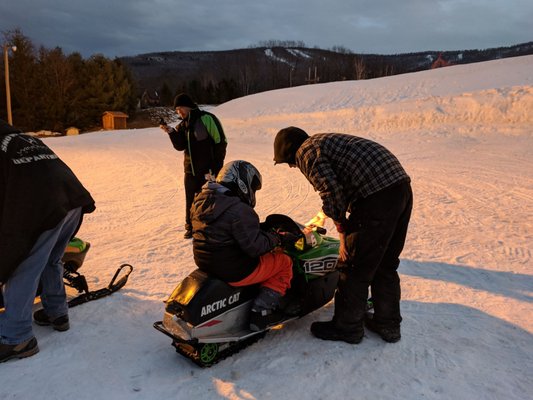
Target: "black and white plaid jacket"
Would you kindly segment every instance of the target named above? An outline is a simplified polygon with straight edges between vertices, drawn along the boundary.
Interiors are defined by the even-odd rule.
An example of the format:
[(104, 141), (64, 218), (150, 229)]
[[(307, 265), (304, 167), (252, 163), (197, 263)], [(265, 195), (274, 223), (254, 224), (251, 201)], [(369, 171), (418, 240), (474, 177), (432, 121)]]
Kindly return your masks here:
[(382, 145), (370, 140), (346, 134), (332, 133), (323, 133), (313, 135), (302, 144), (296, 154), (296, 163), (298, 167), (319, 194), (323, 202), (323, 212), (338, 223), (344, 223), (351, 204), (358, 199), (367, 197), (381, 190), (404, 181), (410, 181), (409, 177), (396, 157)]

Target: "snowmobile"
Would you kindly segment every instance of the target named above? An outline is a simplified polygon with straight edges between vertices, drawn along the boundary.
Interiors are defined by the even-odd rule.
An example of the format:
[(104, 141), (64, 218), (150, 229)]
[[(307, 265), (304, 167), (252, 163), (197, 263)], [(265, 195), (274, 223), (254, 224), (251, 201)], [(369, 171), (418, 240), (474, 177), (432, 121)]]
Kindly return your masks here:
[[(154, 328), (163, 333), (172, 339), (172, 345), (178, 353), (188, 358), (201, 367), (208, 367), (229, 356), (265, 336), (272, 327), (257, 331), (249, 330), (249, 316), (252, 304), (259, 291), (259, 285), (240, 287), (234, 287), (196, 268), (174, 290), (166, 302), (163, 320), (154, 323)], [(328, 303), (334, 296), (339, 277), (338, 264), (339, 240), (326, 236), (326, 230), (318, 226), (304, 226), (283, 215), (275, 214), (270, 216), (260, 225), (262, 229), (280, 230), (298, 235), (300, 238), (293, 247), (283, 250), (293, 259), (293, 276), (290, 287), (283, 299), (282, 310), (285, 318), (275, 326), (282, 325), (290, 321), (304, 316)]]
[[(133, 268), (130, 264), (123, 264), (118, 268), (108, 286), (97, 290), (90, 291), (85, 276), (80, 274), (77, 270), (81, 267), (90, 248), (91, 244), (75, 236), (69, 243), (65, 250), (62, 259), (64, 268), (63, 277), (64, 284), (76, 290), (79, 294), (68, 301), (68, 306), (71, 308), (75, 306), (107, 296), (121, 289), (126, 283)], [(3, 298), (0, 291), (0, 308), (3, 308)], [(41, 292), (40, 286), (37, 292), (37, 297)]]

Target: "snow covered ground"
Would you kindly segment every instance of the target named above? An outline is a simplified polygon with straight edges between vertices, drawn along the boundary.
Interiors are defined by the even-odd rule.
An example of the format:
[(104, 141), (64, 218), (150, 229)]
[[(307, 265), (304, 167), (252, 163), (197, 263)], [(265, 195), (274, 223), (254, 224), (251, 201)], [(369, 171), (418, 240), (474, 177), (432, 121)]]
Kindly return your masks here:
[[(257, 212), (264, 218), (271, 213), (285, 213), (300, 221), (306, 221), (320, 209), (320, 199), (297, 169), (273, 165), (272, 137), (281, 128), (295, 124), (311, 133), (337, 131), (364, 136), (384, 144), (398, 156), (412, 178), (415, 198), (413, 217), (400, 268), (402, 283), (402, 340), (396, 344), (387, 344), (370, 332), (359, 346), (313, 339), (308, 329), (313, 320), (326, 320), (332, 317), (333, 303), (268, 335), (263, 340), (209, 369), (200, 369), (173, 351), (170, 339), (153, 329), (152, 324), (163, 316), (164, 302), (178, 282), (194, 269), (190, 242), (182, 239), (184, 219), (181, 155), (173, 150), (167, 136), (157, 128), (103, 132), (70, 137), (44, 139), (71, 167), (97, 200), (97, 211), (87, 217), (79, 235), (93, 244), (81, 272), (85, 273), (92, 288), (104, 287), (120, 263), (129, 262), (135, 267), (127, 286), (113, 296), (70, 310), (71, 330), (62, 334), (43, 327), (34, 327), (41, 352), (32, 358), (0, 364), (0, 399), (387, 399), (524, 399), (533, 397), (533, 55), (364, 81), (353, 81), (304, 86), (258, 94), (231, 101), (212, 110), (221, 118), (230, 141), (226, 160), (245, 159), (258, 166), (264, 177), (263, 188), (258, 194)], [(329, 221), (330, 234), (336, 235)]]

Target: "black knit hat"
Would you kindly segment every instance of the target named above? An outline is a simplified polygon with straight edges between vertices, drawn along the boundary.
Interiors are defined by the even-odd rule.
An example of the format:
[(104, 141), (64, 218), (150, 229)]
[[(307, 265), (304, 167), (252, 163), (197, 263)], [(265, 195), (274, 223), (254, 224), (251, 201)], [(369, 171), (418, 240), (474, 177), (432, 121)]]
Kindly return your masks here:
[(197, 104), (192, 100), (190, 96), (184, 93), (180, 93), (182, 94), (177, 95), (174, 100), (174, 108), (181, 107), (186, 107), (193, 108), (191, 109), (197, 108)]
[(301, 129), (296, 127), (288, 127), (279, 131), (275, 137), (274, 146), (274, 158), (275, 164), (286, 163), (291, 164), (295, 164), (295, 156), (297, 151), (305, 140), (309, 138), (309, 135)]

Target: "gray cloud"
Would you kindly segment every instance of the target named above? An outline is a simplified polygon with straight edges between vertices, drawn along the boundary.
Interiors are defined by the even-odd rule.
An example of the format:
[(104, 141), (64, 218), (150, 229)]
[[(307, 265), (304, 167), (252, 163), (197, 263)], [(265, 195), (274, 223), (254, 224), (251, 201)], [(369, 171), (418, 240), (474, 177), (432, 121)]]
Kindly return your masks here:
[(533, 40), (533, 3), (529, 0), (359, 0), (276, 0), (265, 2), (247, 2), (240, 0), (201, 0), (195, 1), (169, 0), (40, 0), (18, 0), (0, 3), (0, 29), (4, 32), (18, 27), (36, 44), (51, 48), (59, 45), (66, 53), (79, 52), (86, 57), (98, 53), (111, 57), (161, 51), (194, 51), (244, 48), (268, 39), (304, 41), (306, 45), (327, 48), (342, 46), (355, 52), (388, 54), (429, 50), (449, 50), (478, 49), (510, 45)]

